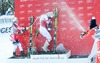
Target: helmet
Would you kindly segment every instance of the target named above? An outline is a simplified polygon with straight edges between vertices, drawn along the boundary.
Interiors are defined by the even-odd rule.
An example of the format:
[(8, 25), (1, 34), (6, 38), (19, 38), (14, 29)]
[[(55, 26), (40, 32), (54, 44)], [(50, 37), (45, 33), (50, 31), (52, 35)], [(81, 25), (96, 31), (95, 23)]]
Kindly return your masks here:
[(14, 17), (12, 21), (14, 22), (12, 23), (17, 23), (18, 20), (17, 17)]
[(45, 14), (47, 15), (47, 16), (51, 18), (54, 17), (54, 13), (53, 12), (49, 12)]
[(92, 18), (93, 19), (95, 19), (94, 15)]
[(95, 17), (91, 17), (93, 18), (90, 20), (90, 29), (95, 28), (93, 27), (97, 26)]

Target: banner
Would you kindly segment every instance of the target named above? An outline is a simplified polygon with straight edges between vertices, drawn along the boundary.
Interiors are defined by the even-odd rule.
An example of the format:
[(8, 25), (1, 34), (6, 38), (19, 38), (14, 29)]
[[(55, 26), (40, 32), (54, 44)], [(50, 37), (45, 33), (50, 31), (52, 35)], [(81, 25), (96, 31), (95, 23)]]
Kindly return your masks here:
[(0, 16), (0, 34), (10, 33), (10, 28), (12, 25), (12, 20), (14, 16), (10, 16), (2, 15), (4, 16)]
[[(6, 16), (8, 15), (2, 15), (4, 16), (0, 16), (0, 52), (1, 50), (0, 54), (0, 58), (4, 59), (2, 58), (8, 58), (12, 56), (13, 49), (13, 45), (9, 38), (10, 38), (10, 28), (12, 25), (12, 20), (14, 16), (12, 15)], [(0, 62), (1, 62), (1, 61), (0, 60)]]
[[(94, 17), (95, 15), (97, 22), (97, 24), (100, 24), (100, 16), (99, 18), (100, 14), (100, 7), (99, 0), (15, 0), (15, 16), (18, 17), (19, 21), (19, 25), (28, 26), (29, 26), (29, 18), (31, 15), (35, 15), (34, 16), (36, 20), (40, 15), (45, 13), (54, 11), (55, 8), (58, 8), (59, 10), (58, 22), (57, 37), (57, 45), (59, 45), (59, 43), (63, 43), (66, 49), (71, 50), (72, 55), (83, 55), (90, 54), (92, 46), (94, 42), (92, 38), (91, 37), (87, 39), (80, 39), (80, 34), (85, 30), (89, 30), (89, 22), (93, 15)], [(45, 41), (45, 38), (39, 34), (34, 41), (34, 38), (33, 40), (37, 50), (39, 51), (43, 50), (41, 49)], [(54, 44), (53, 40), (52, 40), (49, 46), (49, 49), (52, 50), (53, 50), (53, 44)], [(52, 36), (53, 39), (53, 36), (54, 30), (52, 26), (52, 31), (50, 32)], [(22, 40), (23, 43), (28, 42), (29, 39), (23, 38), (26, 40), (24, 41)], [(36, 26), (35, 25), (38, 25), (38, 19), (36, 23), (35, 22), (34, 28), (36, 28)], [(25, 35), (27, 35), (26, 33)]]

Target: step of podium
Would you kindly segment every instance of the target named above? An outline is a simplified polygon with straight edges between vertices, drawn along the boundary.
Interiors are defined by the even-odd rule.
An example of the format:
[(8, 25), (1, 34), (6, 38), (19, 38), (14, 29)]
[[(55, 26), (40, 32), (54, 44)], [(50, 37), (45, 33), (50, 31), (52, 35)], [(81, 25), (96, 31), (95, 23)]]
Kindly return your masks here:
[(91, 63), (93, 61), (87, 57), (89, 56), (87, 55), (72, 55), (74, 56), (70, 56), (67, 61), (69, 63)]
[[(26, 59), (9, 59), (7, 60), (7, 63), (95, 63), (94, 59), (88, 58), (88, 55), (71, 55), (71, 51), (68, 51), (67, 53), (64, 54), (46, 54), (46, 53), (44, 54), (41, 53), (41, 54), (34, 54), (34, 55), (31, 55), (31, 58), (30, 59), (27, 59), (27, 58)], [(40, 52), (39, 52), (40, 53)], [(93, 61), (94, 61), (94, 62)]]
[(39, 52), (40, 54), (31, 55), (31, 59), (67, 59), (71, 56), (71, 52), (69, 50), (68, 52), (63, 54), (59, 54), (53, 53), (55, 54), (45, 54), (47, 53), (43, 54)]

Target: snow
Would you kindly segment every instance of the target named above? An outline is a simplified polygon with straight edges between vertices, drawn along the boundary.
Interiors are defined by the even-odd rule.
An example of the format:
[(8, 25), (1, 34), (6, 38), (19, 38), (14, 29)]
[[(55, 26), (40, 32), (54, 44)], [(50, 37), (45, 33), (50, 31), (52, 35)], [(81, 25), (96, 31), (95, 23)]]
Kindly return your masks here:
[(14, 16), (12, 14), (11, 16), (3, 15), (4, 16), (0, 16), (0, 59), (6, 59), (10, 57), (11, 55), (12, 57), (13, 46), (12, 42), (9, 40), (10, 36), (9, 37), (10, 33), (10, 28), (12, 25), (12, 20)]
[(6, 34), (0, 34), (0, 59), (5, 59), (10, 57), (11, 56), (12, 56), (13, 49), (13, 45), (11, 41), (9, 39), (9, 33), (4, 33)]
[(11, 41), (9, 39), (9, 33), (1, 34), (0, 32), (0, 63), (8, 63), (7, 60), (8, 58), (12, 56), (13, 49), (13, 45)]

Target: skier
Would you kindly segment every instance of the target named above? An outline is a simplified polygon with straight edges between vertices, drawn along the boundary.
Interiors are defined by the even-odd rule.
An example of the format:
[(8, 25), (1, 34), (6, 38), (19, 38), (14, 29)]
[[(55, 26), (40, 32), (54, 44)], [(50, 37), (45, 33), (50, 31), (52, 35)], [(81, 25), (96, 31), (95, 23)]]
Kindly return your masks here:
[(51, 22), (52, 24), (52, 19), (54, 16), (53, 12), (49, 12), (45, 14), (43, 14), (41, 15), (39, 21), (40, 25), (39, 26), (39, 30), (40, 34), (42, 34), (46, 39), (46, 40), (42, 48), (46, 53), (48, 51), (48, 47), (50, 42), (52, 39), (52, 38), (49, 32), (51, 30), (51, 26), (48, 27), (48, 29), (46, 29), (46, 23), (48, 26)]
[(96, 23), (96, 21), (95, 17), (92, 17), (91, 21), (90, 19), (90, 30), (88, 32), (84, 32), (79, 36), (82, 38), (84, 38), (92, 36), (97, 42), (96, 41), (97, 45), (96, 58), (96, 63), (100, 63), (100, 25), (99, 27)]
[(9, 40), (13, 41), (14, 48), (13, 52), (13, 56), (10, 58), (16, 58), (17, 56), (16, 57), (16, 52), (17, 46), (18, 46), (21, 53), (21, 55), (19, 56), (24, 57), (25, 55), (25, 54), (23, 50), (22, 46), (19, 40), (19, 35), (23, 33), (24, 33), (24, 32), (26, 29), (26, 27), (21, 27), (18, 25), (18, 21), (17, 17), (14, 17), (12, 21), (13, 21), (13, 23), (11, 29), (11, 33), (10, 37), (11, 39)]

